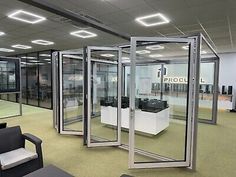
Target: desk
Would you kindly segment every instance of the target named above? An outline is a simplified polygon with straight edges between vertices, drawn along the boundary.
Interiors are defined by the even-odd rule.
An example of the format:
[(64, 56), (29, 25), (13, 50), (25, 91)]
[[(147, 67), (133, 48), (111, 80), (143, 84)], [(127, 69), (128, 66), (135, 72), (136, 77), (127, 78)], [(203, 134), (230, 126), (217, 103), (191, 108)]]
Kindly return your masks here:
[[(170, 110), (171, 109), (167, 108), (157, 113), (148, 112), (140, 110), (139, 109), (135, 110), (135, 130), (141, 132), (153, 135), (156, 135), (165, 129), (169, 126), (169, 114)], [(116, 107), (106, 106), (101, 106), (101, 123), (114, 126), (117, 126), (117, 109)], [(124, 128), (129, 129), (129, 108), (122, 108), (121, 111), (121, 127)]]

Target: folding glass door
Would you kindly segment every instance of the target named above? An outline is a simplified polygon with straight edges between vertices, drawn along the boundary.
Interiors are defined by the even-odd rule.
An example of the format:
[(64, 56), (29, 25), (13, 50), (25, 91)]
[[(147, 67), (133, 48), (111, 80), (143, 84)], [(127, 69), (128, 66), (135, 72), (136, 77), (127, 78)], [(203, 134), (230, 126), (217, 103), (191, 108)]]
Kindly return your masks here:
[(121, 137), (121, 124), (120, 126), (121, 118), (121, 53), (121, 49), (112, 47), (92, 47), (90, 46), (85, 49), (86, 52), (85, 57), (87, 73), (87, 78), (85, 82), (86, 86), (86, 104), (84, 104), (86, 113), (85, 118), (85, 126), (86, 128), (84, 137), (85, 139), (85, 143), (88, 147), (105, 146), (120, 146)]
[[(196, 108), (195, 99), (198, 94), (198, 82), (195, 73), (197, 66), (195, 62), (200, 62), (194, 59), (195, 55), (194, 52), (196, 45), (196, 40), (188, 38), (169, 38), (147, 37), (133, 37), (131, 40), (131, 57), (130, 80), (130, 94), (129, 141), (129, 168), (147, 168), (170, 167), (187, 167), (192, 168), (194, 161), (194, 153), (196, 132), (196, 113), (194, 109)], [(182, 93), (176, 98), (176, 91), (170, 89), (165, 95), (157, 94), (153, 90), (153, 85), (159, 83), (160, 77), (164, 77), (165, 82), (169, 81), (173, 83), (186, 83), (186, 92)], [(184, 112), (185, 120), (177, 120), (170, 116), (173, 111), (180, 111)], [(177, 64), (172, 67), (165, 68), (165, 65), (180, 59), (188, 66), (186, 67)], [(181, 73), (183, 77), (176, 77), (176, 73)], [(167, 72), (172, 72), (171, 76), (167, 77)], [(187, 45), (187, 51), (181, 48)], [(159, 89), (162, 93), (163, 88)]]
[(83, 61), (83, 55), (82, 51), (75, 52), (73, 51), (64, 51), (62, 52), (54, 53), (54, 64), (53, 62), (54, 68), (53, 73), (54, 81), (53, 86), (54, 84), (54, 127), (58, 129), (59, 133), (66, 134), (83, 135), (83, 94), (84, 90), (83, 85), (84, 72)]
[(201, 47), (200, 54), (201, 58), (200, 71), (200, 80), (199, 84), (200, 86), (199, 103), (199, 107), (198, 118), (200, 122), (211, 124), (217, 124), (217, 116), (218, 104), (219, 82), (219, 58), (215, 51), (205, 39), (201, 34)]

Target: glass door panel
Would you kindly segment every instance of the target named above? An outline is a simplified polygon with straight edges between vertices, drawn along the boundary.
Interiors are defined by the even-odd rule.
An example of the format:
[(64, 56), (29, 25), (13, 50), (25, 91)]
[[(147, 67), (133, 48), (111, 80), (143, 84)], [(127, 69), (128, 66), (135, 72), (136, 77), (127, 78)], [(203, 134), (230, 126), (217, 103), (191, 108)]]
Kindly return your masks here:
[[(129, 167), (134, 168), (173, 167), (189, 167), (191, 163), (191, 145), (192, 131), (193, 126), (192, 121), (192, 112), (193, 102), (193, 66), (193, 48), (194, 40), (186, 38), (132, 38), (131, 44), (131, 64), (130, 107), (129, 146)], [(164, 86), (161, 90), (160, 94), (156, 94), (153, 90), (153, 84), (162, 82)], [(177, 120), (173, 117), (179, 112), (186, 118), (182, 120)], [(161, 46), (162, 50), (149, 50), (157, 45)], [(175, 62), (178, 60), (184, 62), (185, 67)], [(181, 47), (187, 46), (186, 51)], [(181, 78), (177, 75), (181, 73)], [(162, 76), (162, 81), (158, 78)], [(142, 63), (141, 67), (139, 63)]]
[(75, 134), (82, 135), (83, 133), (83, 71), (83, 62), (82, 53), (73, 53), (64, 52), (60, 53), (59, 67), (60, 73), (60, 105), (60, 133), (69, 134)]
[(87, 143), (88, 147), (101, 146), (115, 146), (120, 145), (120, 122), (121, 114), (120, 116), (121, 94), (121, 65), (120, 60), (121, 50), (118, 48), (94, 47), (87, 47), (88, 61), (87, 67), (88, 75), (88, 91), (87, 96), (88, 100), (87, 107)]

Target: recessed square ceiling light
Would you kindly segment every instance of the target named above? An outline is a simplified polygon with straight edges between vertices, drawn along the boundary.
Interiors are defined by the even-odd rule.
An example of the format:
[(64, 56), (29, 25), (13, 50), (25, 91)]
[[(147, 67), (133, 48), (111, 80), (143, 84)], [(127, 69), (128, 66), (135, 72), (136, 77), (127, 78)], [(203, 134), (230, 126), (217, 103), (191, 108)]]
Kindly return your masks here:
[(5, 34), (5, 32), (0, 31), (0, 36), (6, 35)]
[(76, 31), (69, 33), (72, 35), (82, 38), (87, 38), (96, 37), (97, 35), (97, 34), (84, 30), (78, 30), (80, 31)]
[(27, 59), (36, 59), (36, 57), (28, 57), (24, 56), (20, 58)]
[(10, 18), (24, 22), (33, 24), (38, 23), (42, 21), (46, 20), (46, 18), (32, 13), (22, 10), (19, 10), (7, 16)]
[(35, 40), (31, 41), (32, 43), (42, 45), (52, 45), (55, 43), (51, 41), (42, 40), (38, 39), (40, 40)]
[(14, 52), (16, 50), (4, 48), (0, 48), (0, 52)]
[(38, 56), (47, 57), (51, 57), (51, 55), (49, 54), (41, 54)]
[(160, 50), (166, 48), (164, 46), (158, 45), (150, 45), (152, 46), (147, 46), (146, 49), (151, 50)]
[(127, 57), (122, 57), (122, 60), (129, 60), (131, 58)]
[(114, 57), (116, 55), (112, 54), (101, 54), (102, 57)]
[(150, 51), (146, 50), (140, 50), (135, 52), (138, 54), (145, 54), (152, 53)]
[(182, 46), (182, 49), (187, 50), (189, 49), (189, 46)]
[(18, 44), (14, 45), (13, 45), (10, 47), (21, 49), (31, 49), (33, 47), (30, 46)]
[(147, 27), (160, 25), (169, 23), (170, 21), (169, 19), (162, 14), (160, 13), (155, 13), (157, 14), (153, 14), (141, 17), (136, 18), (135, 21), (141, 24), (142, 25)]
[(153, 55), (149, 55), (149, 57), (154, 58), (162, 57), (164, 55), (158, 54), (151, 54)]

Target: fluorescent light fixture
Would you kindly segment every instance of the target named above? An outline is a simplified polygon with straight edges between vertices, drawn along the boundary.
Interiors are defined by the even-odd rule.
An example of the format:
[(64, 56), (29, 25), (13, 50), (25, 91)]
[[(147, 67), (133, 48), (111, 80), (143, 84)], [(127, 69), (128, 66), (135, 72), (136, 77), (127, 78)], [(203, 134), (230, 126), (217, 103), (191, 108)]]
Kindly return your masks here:
[(14, 52), (16, 50), (4, 48), (0, 48), (0, 52)]
[(27, 59), (36, 59), (36, 57), (28, 57), (24, 56), (20, 58)]
[(187, 50), (189, 50), (189, 46), (182, 46), (182, 49)]
[(39, 61), (35, 60), (29, 60), (29, 62), (36, 63), (40, 62)]
[(130, 58), (128, 57), (122, 57), (122, 60), (130, 60)]
[(202, 52), (201, 50), (201, 54), (207, 54), (207, 52), (203, 50)]
[(49, 54), (41, 54), (38, 56), (47, 57), (51, 57), (51, 55)]
[(30, 46), (18, 44), (14, 45), (13, 45), (10, 47), (21, 49), (31, 49), (33, 47)]
[(70, 33), (71, 35), (76, 36), (82, 38), (87, 38), (96, 37), (97, 35), (97, 34), (84, 30), (78, 30), (80, 31), (75, 31)]
[(150, 51), (146, 50), (140, 50), (135, 52), (138, 54), (147, 54), (152, 53)]
[(142, 25), (147, 27), (160, 25), (169, 23), (170, 21), (169, 19), (162, 14), (160, 13), (155, 13), (157, 14), (153, 14), (149, 15), (136, 18), (135, 21), (141, 24)]
[(149, 57), (154, 58), (162, 57), (164, 55), (158, 54), (152, 54), (150, 55), (149, 56)]
[(112, 54), (102, 54), (99, 56), (106, 57), (114, 57), (116, 55)]
[[(83, 57), (75, 55), (71, 55), (67, 54), (68, 55), (63, 55), (63, 57), (72, 58), (79, 59), (83, 59)], [(63, 63), (64, 63), (64, 62), (63, 61)], [(66, 63), (66, 62), (65, 61), (65, 63)]]
[(5, 32), (0, 31), (0, 36), (6, 35), (5, 34)]
[(49, 58), (43, 60), (47, 61), (51, 61), (51, 59)]
[(46, 18), (35, 14), (33, 13), (28, 12), (23, 10), (19, 10), (7, 16), (10, 18), (20, 21), (33, 24), (38, 23), (42, 21), (46, 20)]
[(151, 50), (160, 50), (166, 48), (164, 46), (158, 45), (150, 45), (152, 46), (147, 46), (146, 49)]
[(31, 41), (32, 43), (42, 45), (52, 45), (55, 43), (51, 41), (49, 41), (38, 39), (39, 40), (35, 40)]

